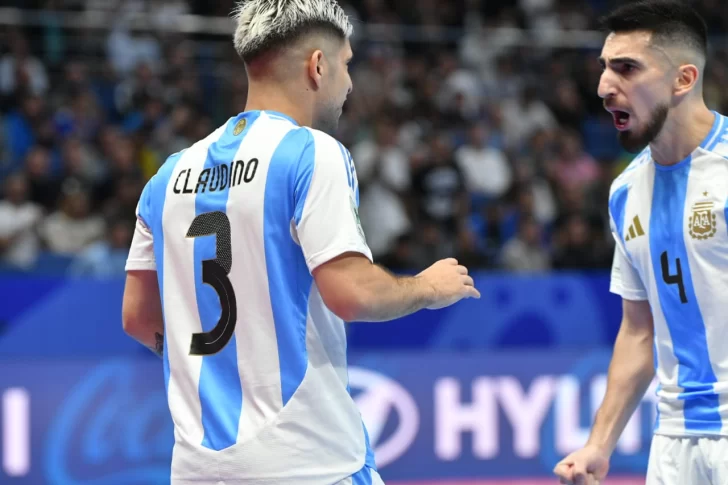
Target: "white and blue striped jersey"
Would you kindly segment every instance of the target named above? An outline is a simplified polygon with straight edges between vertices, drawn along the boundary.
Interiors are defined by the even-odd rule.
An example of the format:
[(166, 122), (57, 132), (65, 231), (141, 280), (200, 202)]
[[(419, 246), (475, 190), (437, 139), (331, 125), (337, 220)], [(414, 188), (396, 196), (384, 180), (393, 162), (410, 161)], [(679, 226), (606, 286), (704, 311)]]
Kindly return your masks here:
[(610, 192), (609, 209), (613, 235), (617, 242), (611, 279), (611, 291), (629, 300), (648, 300), (653, 314), (655, 334), (655, 355), (658, 390), (656, 433), (677, 436), (728, 435), (728, 275), (728, 158), (728, 119), (715, 112), (715, 121), (709, 134), (695, 151), (676, 165), (662, 166), (653, 162), (649, 148), (645, 149), (614, 182)]
[(333, 484), (375, 464), (363, 420), (350, 394), (346, 364), (346, 339), (344, 323), (325, 307), (311, 273), (318, 266), (348, 251), (372, 257), (358, 219), (358, 187), (355, 167), (349, 152), (335, 139), (319, 131), (297, 125), (293, 119), (273, 111), (250, 111), (237, 115), (205, 139), (170, 157), (145, 187), (137, 208), (138, 222), (127, 265), (127, 270), (157, 270), (165, 325), (163, 361), (166, 390), (175, 432), (171, 483), (224, 482), (228, 484)]

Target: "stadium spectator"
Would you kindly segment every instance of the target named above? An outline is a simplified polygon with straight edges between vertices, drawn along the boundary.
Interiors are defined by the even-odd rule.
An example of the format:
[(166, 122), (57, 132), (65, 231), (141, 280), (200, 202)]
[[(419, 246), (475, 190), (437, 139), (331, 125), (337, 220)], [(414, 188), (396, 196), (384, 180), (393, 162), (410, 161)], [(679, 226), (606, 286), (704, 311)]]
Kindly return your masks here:
[(551, 268), (550, 256), (544, 248), (542, 244), (542, 229), (533, 217), (528, 216), (522, 218), (519, 222), (519, 228), (517, 236), (513, 238), (504, 245), (501, 257), (501, 262), (503, 269), (515, 272), (544, 272)]
[(0, 201), (0, 258), (4, 264), (17, 269), (24, 269), (31, 268), (36, 261), (40, 248), (40, 243), (37, 233), (37, 228), (43, 217), (43, 210), (39, 205), (29, 200), (29, 190), (27, 178), (21, 173), (16, 173), (5, 179), (3, 195), (4, 199)]
[[(386, 2), (378, 0), (348, 0), (343, 6), (358, 21), (352, 41), (355, 54), (350, 70), (355, 87), (346, 104), (337, 136), (352, 152), (361, 185), (360, 217), (375, 257), (395, 268), (421, 267), (449, 249), (479, 267), (499, 267), (506, 244), (517, 248), (522, 228), (534, 217), (553, 268), (604, 268), (613, 244), (605, 216), (608, 185), (630, 159), (617, 144), (612, 123), (594, 92), (601, 71), (596, 59), (600, 45), (559, 46), (563, 29), (593, 29), (600, 10), (612, 2), (591, 0), (520, 0), (516, 2)], [(67, 0), (63, 2), (23, 2), (23, 7), (70, 11), (95, 10), (109, 28), (21, 27), (0, 30), (0, 77), (0, 183), (20, 171), (26, 179), (29, 203), (39, 204), (55, 223), (68, 215), (64, 187), (76, 185), (90, 196), (89, 214), (80, 217), (89, 228), (103, 227), (103, 219), (133, 217), (133, 202), (144, 183), (166, 158), (235, 114), (245, 105), (248, 78), (226, 35), (182, 32), (180, 14), (229, 16), (234, 0), (137, 0), (131, 1)], [(705, 98), (712, 108), (727, 110), (728, 53), (716, 43), (705, 77)], [(701, 8), (710, 10), (710, 32), (721, 32), (728, 24), (728, 12), (711, 0), (701, 0)], [(46, 238), (45, 250), (76, 253), (90, 241), (59, 246)], [(140, 17), (150, 21), (152, 30), (132, 28)], [(377, 31), (368, 31), (363, 22), (378, 24)]]
[(73, 183), (63, 189), (60, 208), (51, 214), (41, 223), (40, 234), (45, 246), (54, 253), (66, 256), (71, 256), (75, 255), (103, 236), (105, 231), (105, 225), (103, 219), (91, 210), (89, 194)]
[(513, 179), (512, 170), (508, 160), (503, 151), (490, 145), (490, 133), (487, 126), (482, 122), (474, 124), (470, 129), (468, 142), (459, 148), (455, 154), (456, 160), (465, 178), (467, 188), (471, 195), (480, 196), (489, 200), (501, 198), (511, 186)]
[(31, 54), (27, 39), (21, 32), (14, 30), (9, 35), (9, 41), (10, 51), (0, 59), (0, 96), (10, 96), (21, 93), (42, 96), (49, 90), (49, 81), (45, 66), (39, 59)]
[(403, 198), (411, 185), (411, 177), (409, 159), (405, 151), (398, 145), (396, 125), (390, 119), (382, 118), (374, 125), (374, 137), (364, 139), (355, 145), (351, 151), (357, 170), (357, 175), (360, 186), (360, 215), (363, 225), (369, 229), (366, 233), (369, 246), (376, 258), (391, 250), (396, 239), (411, 229), (411, 222), (406, 210)]

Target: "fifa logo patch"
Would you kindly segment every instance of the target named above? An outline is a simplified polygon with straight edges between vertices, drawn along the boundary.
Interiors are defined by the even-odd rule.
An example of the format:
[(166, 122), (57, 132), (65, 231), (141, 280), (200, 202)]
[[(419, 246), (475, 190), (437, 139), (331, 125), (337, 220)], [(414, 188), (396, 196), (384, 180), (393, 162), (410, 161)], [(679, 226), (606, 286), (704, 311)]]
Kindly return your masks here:
[(705, 240), (712, 237), (716, 234), (717, 230), (716, 216), (713, 212), (714, 203), (707, 201), (695, 203), (692, 208), (692, 214), (689, 218), (689, 233), (692, 238), (699, 240)]
[(364, 242), (366, 243), (366, 238), (361, 222), (359, 214), (358, 208), (353, 197), (350, 196), (350, 204), (357, 228), (358, 231)]

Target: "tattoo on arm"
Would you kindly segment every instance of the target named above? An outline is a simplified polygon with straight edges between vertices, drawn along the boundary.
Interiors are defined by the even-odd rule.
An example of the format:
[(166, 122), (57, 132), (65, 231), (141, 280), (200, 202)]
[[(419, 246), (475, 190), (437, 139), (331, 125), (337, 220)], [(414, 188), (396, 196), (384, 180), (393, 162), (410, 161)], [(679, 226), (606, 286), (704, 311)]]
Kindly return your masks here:
[(155, 333), (155, 348), (153, 349), (154, 353), (160, 357), (161, 358), (163, 357), (164, 345), (164, 337), (162, 333), (156, 332)]

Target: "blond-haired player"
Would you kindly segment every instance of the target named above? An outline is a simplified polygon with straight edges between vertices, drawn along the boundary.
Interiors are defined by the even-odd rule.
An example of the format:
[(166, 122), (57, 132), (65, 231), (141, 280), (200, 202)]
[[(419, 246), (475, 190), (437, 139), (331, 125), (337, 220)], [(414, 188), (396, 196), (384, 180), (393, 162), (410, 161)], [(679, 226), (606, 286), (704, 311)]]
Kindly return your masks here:
[(246, 66), (250, 84), (246, 109), (201, 141), (170, 157), (146, 186), (139, 202), (137, 227), (128, 262), (123, 317), (126, 332), (163, 356), (167, 395), (176, 433), (171, 472), (173, 485), (313, 485), (381, 483), (364, 424), (348, 389), (344, 321), (385, 321), (426, 308), (439, 308), (478, 294), (466, 269), (453, 260), (442, 260), (415, 277), (395, 277), (374, 264), (357, 216), (359, 196), (355, 166), (348, 151), (332, 137), (351, 86), (347, 65), (353, 54), (348, 40), (352, 27), (340, 6), (333, 0), (250, 0), (236, 10), (235, 46)]

